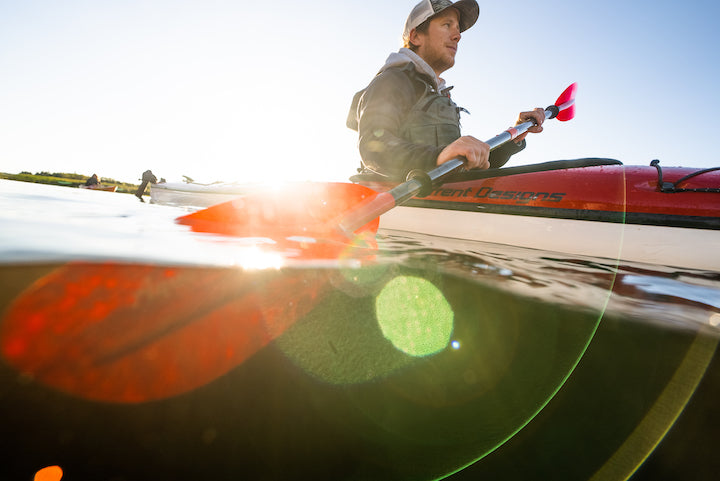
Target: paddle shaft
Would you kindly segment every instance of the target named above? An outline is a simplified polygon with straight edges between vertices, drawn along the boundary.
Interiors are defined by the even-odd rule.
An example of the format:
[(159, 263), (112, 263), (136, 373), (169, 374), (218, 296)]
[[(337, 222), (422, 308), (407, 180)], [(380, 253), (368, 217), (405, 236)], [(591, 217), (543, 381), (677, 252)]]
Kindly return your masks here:
[[(447, 176), (461, 169), (465, 163), (461, 158), (456, 158), (442, 164), (428, 172), (414, 170), (409, 173), (407, 181), (386, 192), (380, 193), (345, 214), (339, 222), (339, 230), (349, 237), (358, 229), (396, 206), (404, 203), (418, 195), (428, 195), (435, 186), (442, 184)], [(490, 151), (527, 132), (536, 123), (532, 121), (527, 121), (504, 131), (486, 142), (490, 147)], [(544, 110), (545, 119), (551, 119), (557, 116), (559, 112), (570, 107), (574, 102), (574, 98), (558, 106), (552, 105)]]

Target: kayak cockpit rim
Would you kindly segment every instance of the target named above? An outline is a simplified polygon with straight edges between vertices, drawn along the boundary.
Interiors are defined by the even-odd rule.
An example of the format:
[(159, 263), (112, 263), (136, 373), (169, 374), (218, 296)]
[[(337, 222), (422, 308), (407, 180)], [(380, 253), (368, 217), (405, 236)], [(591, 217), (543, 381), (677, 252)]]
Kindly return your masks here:
[[(443, 180), (447, 183), (459, 182), (537, 172), (601, 166), (611, 166), (624, 165), (621, 161), (615, 159), (603, 158), (581, 158), (583, 159), (561, 160), (549, 161), (535, 164), (507, 167), (493, 168), (485, 170), (472, 170), (455, 173)], [(357, 183), (372, 182), (402, 182), (406, 179), (386, 176), (372, 171), (367, 171), (356, 174), (350, 177), (350, 181)]]

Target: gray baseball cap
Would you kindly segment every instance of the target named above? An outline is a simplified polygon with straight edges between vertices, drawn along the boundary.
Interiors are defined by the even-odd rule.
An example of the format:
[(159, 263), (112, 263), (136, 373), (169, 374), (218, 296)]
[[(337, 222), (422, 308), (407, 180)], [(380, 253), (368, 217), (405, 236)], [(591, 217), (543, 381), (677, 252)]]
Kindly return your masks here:
[(479, 15), (479, 7), (476, 0), (460, 0), (454, 3), (449, 0), (423, 0), (415, 6), (408, 17), (404, 27), (403, 40), (408, 40), (411, 31), (434, 15), (438, 14), (447, 8), (452, 7), (456, 9), (459, 13), (460, 32), (462, 32), (473, 26), (477, 20)]

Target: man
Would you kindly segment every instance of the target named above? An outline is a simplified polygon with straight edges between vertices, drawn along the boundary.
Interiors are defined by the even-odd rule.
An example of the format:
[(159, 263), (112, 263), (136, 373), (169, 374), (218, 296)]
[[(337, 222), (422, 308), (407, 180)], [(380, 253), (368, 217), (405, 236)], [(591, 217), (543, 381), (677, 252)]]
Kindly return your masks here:
[[(392, 178), (403, 179), (409, 170), (420, 169), (427, 171), (454, 158), (461, 157), (466, 158), (466, 168), (484, 169), (502, 166), (510, 157), (525, 147), (524, 135), (490, 152), (487, 144), (471, 136), (462, 136), (460, 130), (460, 109), (450, 98), (449, 91), (440, 75), (453, 66), (461, 34), (475, 23), (480, 12), (476, 0), (460, 0), (454, 3), (449, 0), (423, 0), (414, 7), (407, 19), (403, 35), (404, 47), (389, 56), (386, 63), (367, 88), (355, 95), (348, 119), (348, 126), (359, 131), (359, 147), (364, 171), (373, 171)], [(536, 125), (528, 131), (535, 133), (542, 131), (544, 117), (543, 108), (520, 113), (517, 124), (533, 119)]]
[(97, 174), (93, 174), (90, 178), (87, 179), (84, 185), (87, 186), (98, 186), (100, 183)]
[(142, 202), (144, 202), (143, 195), (145, 191), (148, 184), (157, 184), (157, 177), (153, 174), (151, 170), (147, 170), (142, 173), (141, 183), (136, 191), (135, 196)]

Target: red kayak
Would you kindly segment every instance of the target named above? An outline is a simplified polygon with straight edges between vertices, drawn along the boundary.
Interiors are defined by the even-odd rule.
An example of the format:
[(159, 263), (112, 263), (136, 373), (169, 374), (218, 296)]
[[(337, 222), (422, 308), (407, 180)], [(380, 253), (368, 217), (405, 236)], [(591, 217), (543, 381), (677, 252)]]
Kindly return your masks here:
[[(380, 230), (410, 232), (436, 236), (513, 245), (565, 253), (697, 269), (720, 270), (720, 258), (717, 254), (720, 243), (720, 168), (700, 169), (677, 167), (663, 167), (655, 160), (648, 166), (625, 166), (617, 160), (592, 158), (568, 161), (556, 161), (533, 165), (458, 173), (424, 197), (416, 197), (382, 215), (380, 221)], [(363, 174), (352, 177), (353, 181), (379, 191), (386, 191), (398, 184), (373, 174)]]

